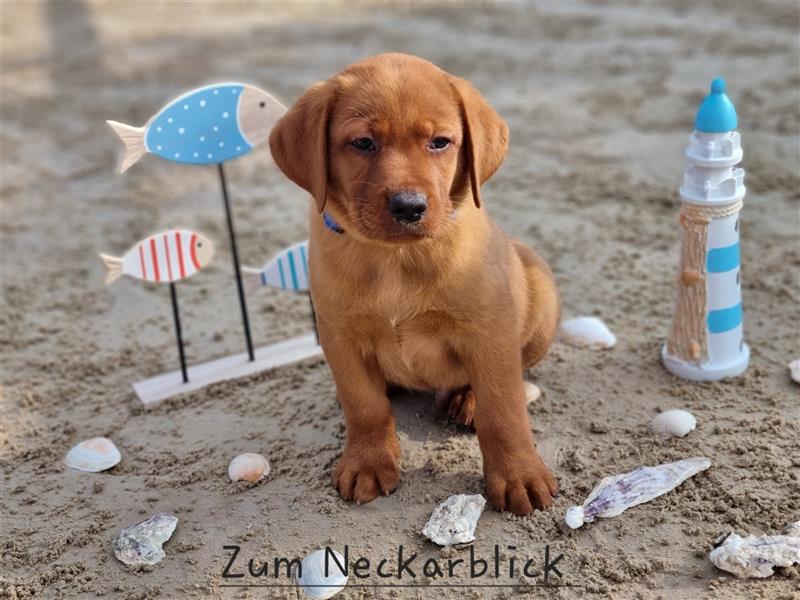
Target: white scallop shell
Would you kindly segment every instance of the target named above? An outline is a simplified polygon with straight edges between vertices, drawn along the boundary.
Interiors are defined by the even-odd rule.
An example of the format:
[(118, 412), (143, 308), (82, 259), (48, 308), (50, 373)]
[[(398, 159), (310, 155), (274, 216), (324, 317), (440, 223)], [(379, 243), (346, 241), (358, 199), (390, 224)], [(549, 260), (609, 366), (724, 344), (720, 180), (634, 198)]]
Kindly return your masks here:
[[(344, 575), (340, 567), (346, 567), (344, 558), (340, 553), (330, 548), (317, 550), (302, 560), (302, 577), (298, 573), (297, 582), (308, 596), (314, 600), (327, 600), (343, 590), (349, 577)], [(326, 558), (328, 577), (325, 576)]]
[(656, 416), (650, 423), (648, 427), (649, 432), (664, 442), (671, 437), (683, 437), (696, 428), (696, 419), (692, 414), (684, 410), (674, 409), (665, 411)]
[(559, 330), (562, 338), (569, 344), (577, 347), (597, 349), (612, 348), (616, 343), (616, 338), (603, 321), (596, 317), (590, 316), (585, 316), (570, 319), (562, 323)]
[(526, 399), (528, 403), (532, 403), (539, 399), (541, 395), (541, 391), (538, 386), (531, 382), (525, 381), (524, 384)]
[(66, 455), (64, 461), (67, 466), (71, 468), (87, 472), (98, 472), (109, 469), (119, 463), (121, 459), (121, 453), (110, 439), (103, 437), (98, 437), (82, 441), (73, 447)]
[(241, 481), (256, 482), (269, 475), (270, 469), (269, 461), (261, 455), (256, 453), (245, 453), (235, 457), (230, 463), (228, 467), (228, 475), (232, 482)]
[(789, 363), (788, 366), (790, 372), (790, 376), (793, 381), (800, 384), (800, 358)]

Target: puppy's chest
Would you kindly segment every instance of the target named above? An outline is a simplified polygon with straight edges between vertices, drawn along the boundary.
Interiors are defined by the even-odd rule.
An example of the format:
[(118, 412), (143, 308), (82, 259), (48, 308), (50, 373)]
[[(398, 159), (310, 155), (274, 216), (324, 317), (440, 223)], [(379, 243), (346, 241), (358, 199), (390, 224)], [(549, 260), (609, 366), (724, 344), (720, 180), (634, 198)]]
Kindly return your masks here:
[(436, 278), (410, 276), (396, 269), (383, 268), (361, 269), (354, 265), (353, 271), (330, 286), (317, 288), (319, 294), (326, 296), (319, 309), (331, 314), (330, 322), (334, 323), (340, 335), (350, 340), (363, 356), (375, 356), (382, 373), (390, 383), (417, 389), (440, 389), (462, 385), (466, 377), (454, 349), (458, 344), (458, 311), (454, 309), (458, 302), (444, 285), (436, 285)]
[(427, 301), (418, 294), (395, 290), (390, 292), (376, 288), (373, 293), (361, 299), (357, 306), (353, 306), (347, 311), (350, 331), (358, 332), (359, 337), (383, 344), (392, 344), (403, 346), (420, 338), (427, 339), (433, 338), (448, 339), (450, 333), (448, 326), (450, 320), (442, 310), (438, 308), (434, 302)]
[(452, 315), (439, 308), (435, 299), (425, 298), (415, 294), (405, 298), (401, 295), (385, 295), (378, 292), (360, 315), (352, 314), (350, 331), (357, 331), (358, 343), (365, 354), (373, 354), (386, 378), (392, 383), (418, 389), (436, 389), (459, 386), (465, 377), (461, 363), (455, 351), (457, 333)]
[(371, 334), (364, 342), (369, 345), (386, 379), (392, 383), (418, 389), (440, 389), (459, 386), (465, 378), (462, 365), (454, 349), (454, 330), (448, 318), (440, 313), (430, 312), (404, 318), (399, 316), (391, 317), (387, 320), (374, 321)]

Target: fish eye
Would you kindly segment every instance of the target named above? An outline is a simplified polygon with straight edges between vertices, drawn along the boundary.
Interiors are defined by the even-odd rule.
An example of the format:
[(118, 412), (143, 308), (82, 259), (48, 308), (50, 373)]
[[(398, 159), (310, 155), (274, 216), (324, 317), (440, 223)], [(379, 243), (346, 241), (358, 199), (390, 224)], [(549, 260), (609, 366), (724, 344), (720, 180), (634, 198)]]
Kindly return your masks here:
[(263, 108), (266, 106), (266, 102), (265, 101), (261, 101), (260, 103), (260, 107)]
[(197, 242), (197, 247), (202, 247), (202, 242)]

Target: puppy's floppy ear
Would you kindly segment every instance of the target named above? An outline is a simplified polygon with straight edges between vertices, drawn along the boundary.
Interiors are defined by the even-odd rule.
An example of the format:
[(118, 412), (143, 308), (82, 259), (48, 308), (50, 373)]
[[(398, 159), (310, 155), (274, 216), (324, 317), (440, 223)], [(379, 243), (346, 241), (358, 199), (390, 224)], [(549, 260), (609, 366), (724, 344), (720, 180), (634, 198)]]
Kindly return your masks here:
[(477, 208), (481, 206), (480, 186), (491, 177), (501, 164), (507, 153), (509, 134), (508, 126), (500, 116), (468, 81), (451, 76), (451, 84), (461, 109), (463, 124), (463, 140), (473, 199)]
[(337, 87), (333, 81), (329, 80), (312, 85), (273, 127), (269, 140), (272, 156), (278, 166), (289, 179), (309, 192), (314, 197), (319, 212), (323, 211), (326, 202), (328, 177), (328, 122), (336, 97)]

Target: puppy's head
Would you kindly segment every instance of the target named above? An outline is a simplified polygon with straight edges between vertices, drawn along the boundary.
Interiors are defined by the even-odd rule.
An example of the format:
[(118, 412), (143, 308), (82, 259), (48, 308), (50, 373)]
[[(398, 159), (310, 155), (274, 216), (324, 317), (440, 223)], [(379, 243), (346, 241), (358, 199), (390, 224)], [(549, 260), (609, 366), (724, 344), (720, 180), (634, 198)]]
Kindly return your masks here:
[(480, 206), (480, 185), (496, 171), (506, 154), (508, 142), (508, 126), (468, 82), (448, 74), (423, 59), (401, 54), (384, 54), (355, 63), (332, 78), (310, 87), (274, 127), (270, 137), (271, 152), (277, 164), (290, 179), (311, 193), (321, 213), (327, 206), (346, 231), (363, 239), (391, 243), (409, 242), (437, 235), (471, 191), (471, 201)]

